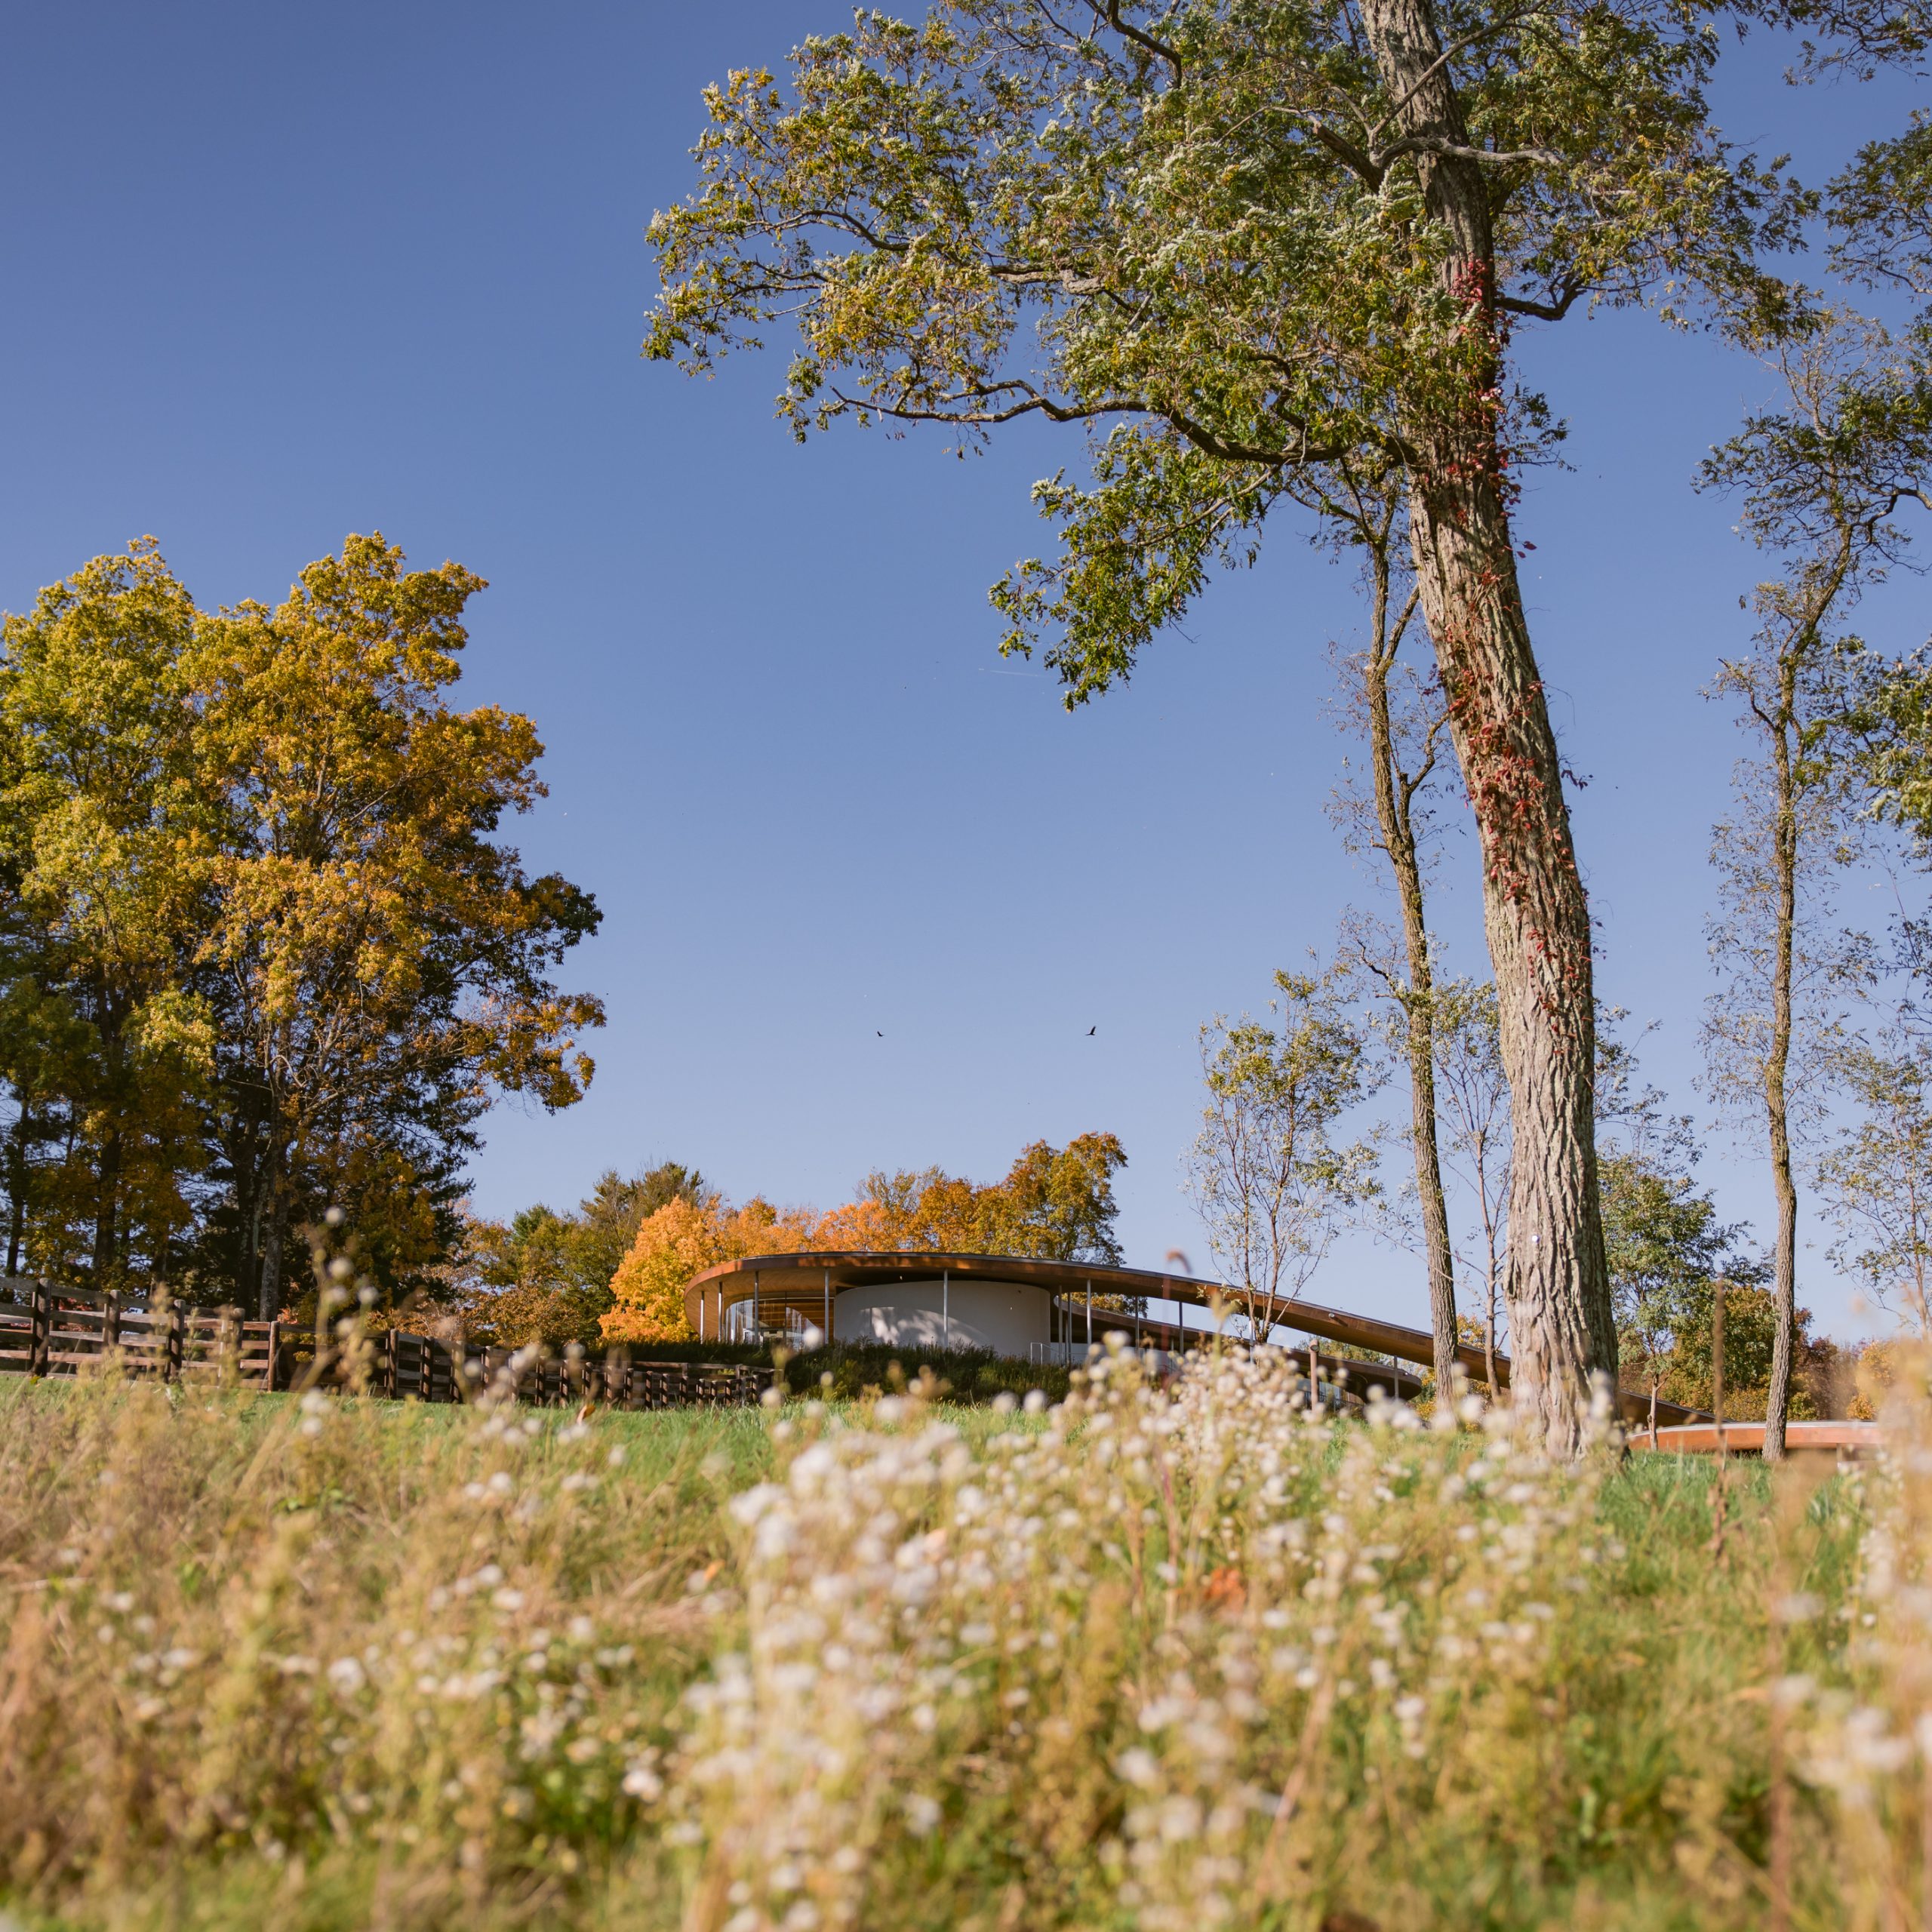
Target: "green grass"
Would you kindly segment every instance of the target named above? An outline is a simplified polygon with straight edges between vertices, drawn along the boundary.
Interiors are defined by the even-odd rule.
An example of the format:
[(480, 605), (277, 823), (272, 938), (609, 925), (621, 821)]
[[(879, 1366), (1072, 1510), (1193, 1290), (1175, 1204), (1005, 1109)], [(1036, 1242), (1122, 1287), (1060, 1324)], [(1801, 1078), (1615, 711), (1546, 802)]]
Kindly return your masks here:
[[(1860, 1682), (1847, 1649), (1870, 1484), (1656, 1456), (1554, 1471), (1504, 1441), (1296, 1420), (1271, 1370), (1230, 1364), (1171, 1398), (1121, 1374), (1080, 1391), (1060, 1420), (928, 1401), (795, 1402), (785, 1410), (570, 1414), (8, 1381), (0, 1395), (0, 1897), (23, 1926), (55, 1927), (1758, 1927), (1777, 1895), (1795, 1928), (1879, 1923), (1875, 1852), (1847, 1861), (1847, 1822), (1828, 1784), (1794, 1774)], [(1807, 1715), (1775, 1719), (1771, 1687), (1800, 1673), (1820, 1687)], [(757, 1522), (733, 1502), (759, 1484)]]

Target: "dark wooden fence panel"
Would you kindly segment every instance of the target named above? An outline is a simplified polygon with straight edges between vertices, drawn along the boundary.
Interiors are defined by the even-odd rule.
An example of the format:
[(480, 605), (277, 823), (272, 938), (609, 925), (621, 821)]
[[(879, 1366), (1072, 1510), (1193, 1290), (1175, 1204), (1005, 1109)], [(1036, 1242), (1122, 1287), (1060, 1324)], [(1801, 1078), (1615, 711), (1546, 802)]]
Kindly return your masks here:
[(114, 1343), (119, 1351), (123, 1373), (168, 1379), (174, 1371), (180, 1325), (171, 1309), (122, 1303), (115, 1310)]
[(49, 1294), (41, 1371), (44, 1374), (72, 1374), (106, 1357), (118, 1343), (120, 1310), (118, 1295), (62, 1288)]
[(24, 1300), (0, 1302), (0, 1373), (38, 1374), (44, 1334), (39, 1303), (32, 1284), (22, 1278), (11, 1284), (24, 1293)]
[(473, 1389), (514, 1391), (515, 1400), (546, 1406), (577, 1406), (589, 1401), (626, 1410), (738, 1407), (758, 1404), (771, 1381), (770, 1371), (742, 1365), (632, 1361), (620, 1351), (601, 1359), (586, 1356), (537, 1361), (523, 1352), (484, 1348), (470, 1353), (466, 1376)]
[[(0, 1372), (69, 1376), (113, 1358), (127, 1374), (275, 1390), (301, 1386), (314, 1371), (308, 1336), (291, 1324), (243, 1319), (238, 1308), (208, 1309), (20, 1281), (15, 1288), (26, 1298), (0, 1303)], [(458, 1353), (441, 1339), (391, 1329), (376, 1337), (367, 1361), (370, 1392), (392, 1398), (448, 1404), (492, 1390), (524, 1403), (558, 1407), (593, 1403), (627, 1410), (755, 1406), (771, 1383), (770, 1372), (741, 1365), (632, 1361), (621, 1350), (598, 1358), (574, 1348), (562, 1359), (541, 1358), (536, 1351), (486, 1348)]]
[(438, 1339), (392, 1329), (382, 1337), (377, 1378), (382, 1392), (395, 1399), (414, 1399), (425, 1402), (448, 1402), (457, 1400), (458, 1363), (447, 1344)]
[(253, 1387), (287, 1386), (275, 1378), (284, 1324), (242, 1321), (236, 1309), (206, 1309), (174, 1302), (21, 1281), (28, 1299), (0, 1303), (0, 1371), (69, 1376), (113, 1355), (125, 1374), (164, 1379), (226, 1379)]
[(285, 1350), (291, 1324), (272, 1321), (244, 1320), (238, 1324), (240, 1337), (237, 1358), (238, 1377), (242, 1385), (271, 1390), (287, 1388), (291, 1385)]
[(242, 1380), (238, 1364), (242, 1346), (242, 1326), (238, 1310), (229, 1306), (217, 1309), (183, 1307), (177, 1309), (179, 1342), (177, 1373), (188, 1380), (219, 1380), (231, 1371)]

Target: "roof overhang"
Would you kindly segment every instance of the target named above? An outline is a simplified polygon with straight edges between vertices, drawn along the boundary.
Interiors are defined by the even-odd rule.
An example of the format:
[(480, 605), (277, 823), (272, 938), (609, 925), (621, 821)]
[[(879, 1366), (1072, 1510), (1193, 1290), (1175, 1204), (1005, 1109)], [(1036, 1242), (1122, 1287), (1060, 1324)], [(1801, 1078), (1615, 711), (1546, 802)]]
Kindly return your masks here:
[[(807, 1315), (826, 1291), (925, 1280), (944, 1274), (956, 1278), (1029, 1284), (1063, 1297), (1083, 1297), (1089, 1285), (1096, 1295), (1160, 1300), (1208, 1308), (1217, 1302), (1232, 1312), (1241, 1297), (1224, 1284), (1163, 1272), (1074, 1261), (918, 1251), (801, 1252), (747, 1257), (719, 1265), (698, 1275), (686, 1287), (686, 1318), (697, 1329), (700, 1304), (717, 1311), (718, 1321), (705, 1324), (713, 1334), (720, 1331), (723, 1309), (753, 1298), (798, 1305)], [(1278, 1299), (1273, 1309), (1275, 1324), (1425, 1366), (1433, 1366), (1433, 1342), (1430, 1333), (1294, 1299)], [(1474, 1382), (1484, 1380), (1487, 1371), (1481, 1349), (1459, 1344), (1457, 1357)], [(1703, 1419), (1699, 1411), (1659, 1400), (1655, 1410), (1660, 1423), (1686, 1423)], [(1620, 1399), (1627, 1417), (1647, 1419), (1649, 1396), (1625, 1390)], [(1499, 1383), (1509, 1386), (1509, 1363), (1499, 1355), (1495, 1364)]]

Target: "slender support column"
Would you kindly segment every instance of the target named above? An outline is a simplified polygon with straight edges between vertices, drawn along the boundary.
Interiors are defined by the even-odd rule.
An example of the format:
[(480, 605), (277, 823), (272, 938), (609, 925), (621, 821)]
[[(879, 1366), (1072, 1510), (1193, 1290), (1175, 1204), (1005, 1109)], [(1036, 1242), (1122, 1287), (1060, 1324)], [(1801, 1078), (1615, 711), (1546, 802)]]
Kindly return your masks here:
[(826, 1343), (829, 1343), (832, 1338), (831, 1300), (829, 1267), (823, 1272), (823, 1332)]
[(1086, 1305), (1085, 1312), (1086, 1342), (1090, 1347), (1093, 1341), (1093, 1296), (1091, 1280), (1086, 1282)]
[(943, 1270), (942, 1303), (943, 1329), (943, 1346), (949, 1350), (951, 1344), (949, 1315), (949, 1270)]

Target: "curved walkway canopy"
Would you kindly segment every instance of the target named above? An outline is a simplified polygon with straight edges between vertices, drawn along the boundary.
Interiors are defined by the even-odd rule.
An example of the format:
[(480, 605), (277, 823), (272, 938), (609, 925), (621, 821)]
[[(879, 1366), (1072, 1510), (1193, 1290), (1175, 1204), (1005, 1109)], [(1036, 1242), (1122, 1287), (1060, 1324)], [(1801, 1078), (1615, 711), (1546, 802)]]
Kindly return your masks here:
[[(1700, 1423), (1672, 1427), (1661, 1426), (1653, 1434), (1647, 1428), (1631, 1432), (1631, 1446), (1669, 1451), (1711, 1453), (1721, 1448), (1730, 1454), (1761, 1454), (1766, 1424), (1761, 1422), (1726, 1423), (1721, 1431), (1714, 1420), (1707, 1417)], [(1827, 1453), (1837, 1456), (1875, 1451), (1883, 1437), (1882, 1426), (1874, 1420), (1792, 1419), (1786, 1424), (1787, 1454)]]
[[(961, 1283), (1018, 1283), (1043, 1289), (1069, 1309), (1088, 1296), (1164, 1300), (1206, 1308), (1218, 1299), (1226, 1311), (1234, 1306), (1237, 1295), (1223, 1284), (1162, 1272), (1077, 1262), (921, 1251), (793, 1253), (748, 1257), (716, 1266), (697, 1276), (686, 1287), (686, 1316), (700, 1337), (721, 1337), (728, 1309), (752, 1303), (760, 1319), (786, 1309), (824, 1327), (839, 1293), (851, 1289), (878, 1290), (944, 1277)], [(1430, 1333), (1294, 1299), (1275, 1303), (1275, 1324), (1428, 1367), (1434, 1361)], [(1660, 1424), (1683, 1424), (1703, 1419), (1698, 1411), (1659, 1400), (1655, 1410)], [(1481, 1349), (1459, 1344), (1457, 1356), (1475, 1382), (1486, 1373)], [(1649, 1397), (1626, 1390), (1620, 1398), (1626, 1414), (1633, 1420), (1648, 1419)], [(1505, 1387), (1510, 1380), (1507, 1358), (1497, 1357), (1497, 1380)], [(1128, 1317), (1126, 1324), (1141, 1327), (1171, 1325)]]

